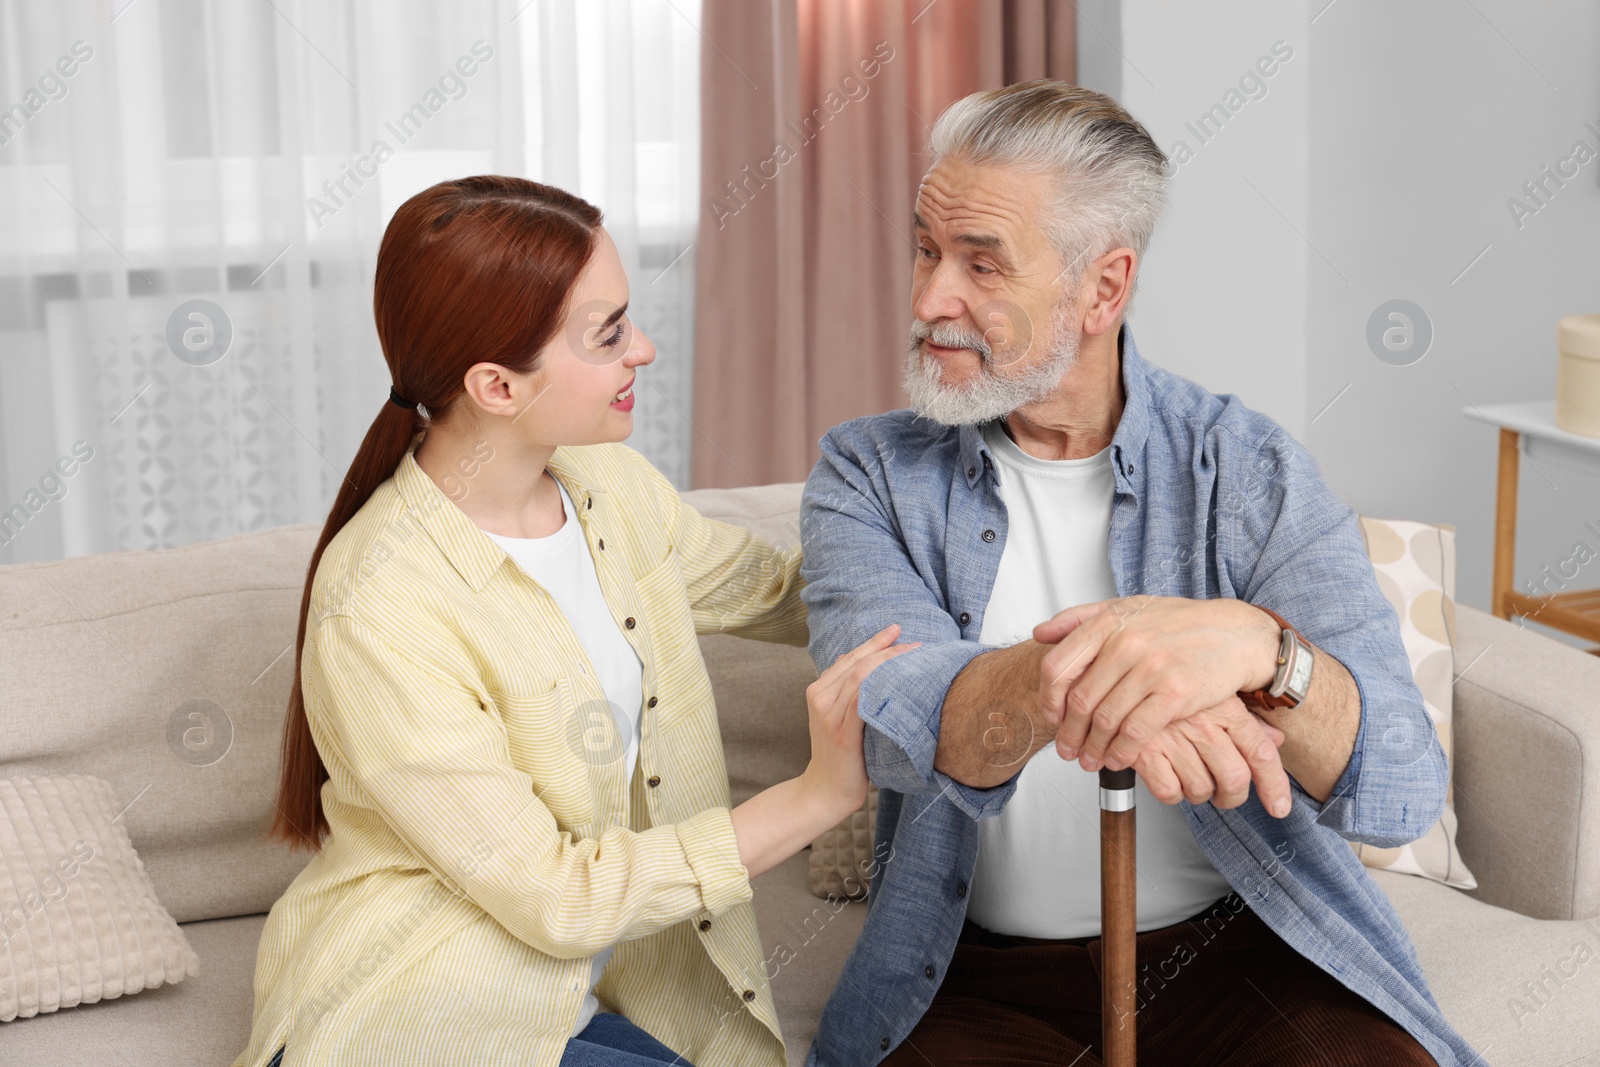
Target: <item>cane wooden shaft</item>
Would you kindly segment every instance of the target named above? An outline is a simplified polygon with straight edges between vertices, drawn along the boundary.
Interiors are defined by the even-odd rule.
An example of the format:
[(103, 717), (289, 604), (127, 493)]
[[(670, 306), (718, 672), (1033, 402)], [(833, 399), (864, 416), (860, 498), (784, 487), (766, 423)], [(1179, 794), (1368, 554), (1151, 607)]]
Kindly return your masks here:
[(1136, 1060), (1136, 839), (1136, 809), (1122, 811), (1101, 811), (1101, 899), (1103, 955), (1102, 996), (1103, 1067), (1134, 1067)]

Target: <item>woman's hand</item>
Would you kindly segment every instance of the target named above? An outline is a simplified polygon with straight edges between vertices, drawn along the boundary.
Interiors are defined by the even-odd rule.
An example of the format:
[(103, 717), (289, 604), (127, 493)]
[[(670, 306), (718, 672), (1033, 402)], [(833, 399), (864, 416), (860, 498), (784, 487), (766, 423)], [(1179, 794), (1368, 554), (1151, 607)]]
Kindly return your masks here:
[(876, 666), (916, 647), (921, 643), (893, 645), (901, 629), (895, 623), (841, 657), (806, 688), (812, 756), (803, 774), (763, 790), (730, 813), (741, 861), (751, 879), (790, 858), (860, 807), (869, 789), (864, 757), (864, 725), (856, 709), (860, 685)]
[(869, 790), (863, 750), (864, 726), (857, 709), (858, 690), (872, 670), (885, 661), (920, 646), (920, 642), (898, 645), (893, 644), (900, 631), (899, 624), (892, 624), (840, 658), (807, 687), (812, 758), (802, 776), (806, 796), (824, 810), (838, 812), (835, 822), (861, 807)]

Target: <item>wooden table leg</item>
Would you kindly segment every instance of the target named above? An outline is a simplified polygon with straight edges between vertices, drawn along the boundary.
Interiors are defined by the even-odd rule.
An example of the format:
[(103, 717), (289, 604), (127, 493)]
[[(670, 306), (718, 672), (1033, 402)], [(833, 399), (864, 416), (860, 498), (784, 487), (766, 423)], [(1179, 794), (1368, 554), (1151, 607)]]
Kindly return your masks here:
[(1491, 596), (1491, 613), (1503, 619), (1509, 619), (1511, 614), (1506, 595), (1511, 592), (1514, 575), (1516, 522), (1518, 501), (1518, 477), (1519, 471), (1518, 432), (1500, 427), (1494, 553)]
[(1136, 1060), (1136, 829), (1134, 799), (1135, 772), (1130, 769), (1116, 771), (1100, 770), (1101, 837), (1102, 997), (1102, 1064), (1106, 1067), (1134, 1067)]

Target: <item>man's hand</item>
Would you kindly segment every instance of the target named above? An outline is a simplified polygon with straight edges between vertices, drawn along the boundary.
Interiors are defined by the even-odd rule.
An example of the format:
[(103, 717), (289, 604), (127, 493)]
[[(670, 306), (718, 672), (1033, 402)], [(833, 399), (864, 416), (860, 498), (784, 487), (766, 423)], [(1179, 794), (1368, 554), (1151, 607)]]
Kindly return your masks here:
[(1262, 806), (1271, 814), (1281, 817), (1288, 813), (1291, 803), (1290, 784), (1276, 748), (1283, 743), (1284, 735), (1249, 712), (1236, 695), (1170, 724), (1156, 735), (1131, 764), (1153, 796), (1164, 803), (1175, 804), (1181, 797), (1196, 805), (1210, 801), (1215, 808), (1235, 808), (1246, 800), (1253, 780)]
[(1235, 693), (1268, 686), (1274, 673), (1280, 629), (1268, 614), (1240, 600), (1137, 596), (1071, 607), (1034, 628), (1034, 641), (1055, 645), (1041, 661), (1039, 694), (1045, 721), (1059, 721), (1055, 746), (1064, 759), (1077, 759), (1085, 769), (1136, 767), (1141, 754), (1172, 723), (1231, 700), (1248, 716)]

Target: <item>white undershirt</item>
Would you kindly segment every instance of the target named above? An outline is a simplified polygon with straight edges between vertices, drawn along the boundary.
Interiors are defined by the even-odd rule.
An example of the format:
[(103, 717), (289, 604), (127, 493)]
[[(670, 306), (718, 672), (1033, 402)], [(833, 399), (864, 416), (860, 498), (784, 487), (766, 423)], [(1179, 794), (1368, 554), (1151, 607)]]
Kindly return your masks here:
[[(626, 738), (626, 777), (631, 780), (636, 766), (642, 698), (642, 663), (613, 618), (602, 591), (594, 563), (576, 516), (576, 509), (565, 489), (558, 481), (565, 520), (559, 531), (541, 538), (517, 538), (485, 532), (512, 557), (524, 572), (551, 595), (572, 628), (594, 668), (621, 737)], [(610, 946), (593, 957), (590, 987), (572, 1034), (576, 1036), (588, 1025), (599, 1006), (593, 991), (613, 950)]]
[[(1020, 772), (1016, 791), (1000, 815), (980, 821), (980, 849), (969, 895), (968, 918), (990, 931), (1016, 936), (1059, 939), (1100, 935), (1098, 774), (1059, 757), (1052, 743), (1036, 753)], [(1083, 459), (1048, 461), (1026, 455), (996, 422), (985, 425), (983, 435), (994, 456), (1008, 522), (1007, 536), (979, 638), (982, 644), (1001, 648), (1030, 638), (1033, 626), (1065, 608), (1117, 596), (1109, 561), (1109, 527), (1114, 491), (1109, 448)], [(1186, 919), (1228, 892), (1230, 887), (1198, 847), (1179, 807), (1160, 803), (1140, 782), (1137, 786), (1137, 930), (1157, 929)]]

